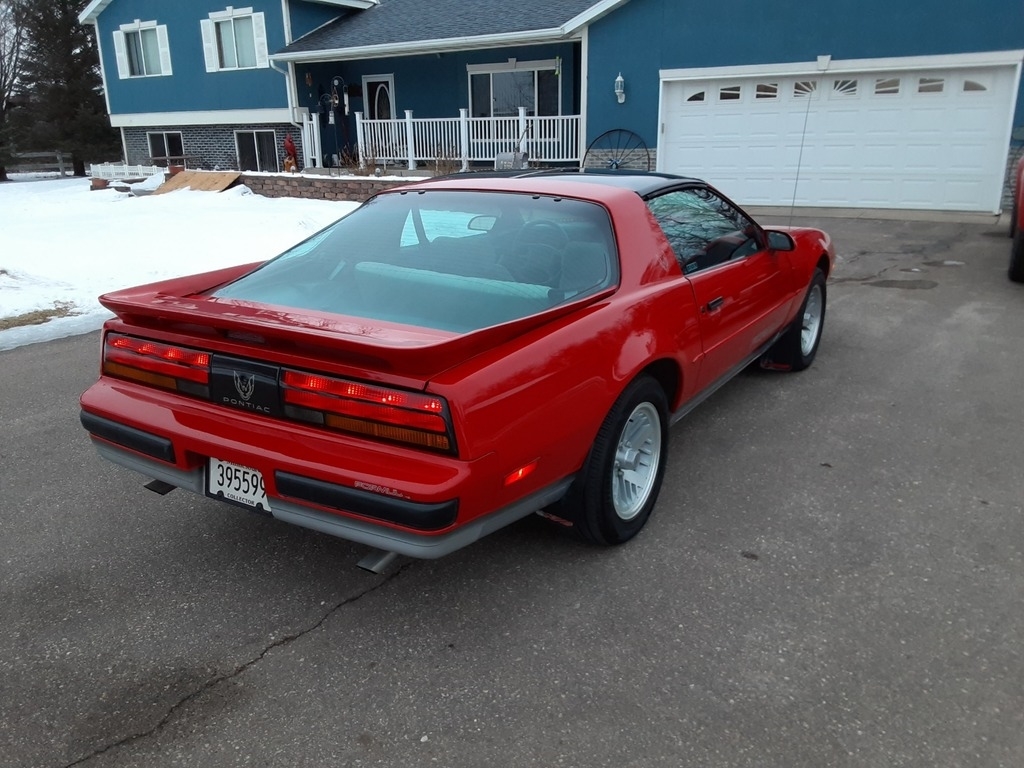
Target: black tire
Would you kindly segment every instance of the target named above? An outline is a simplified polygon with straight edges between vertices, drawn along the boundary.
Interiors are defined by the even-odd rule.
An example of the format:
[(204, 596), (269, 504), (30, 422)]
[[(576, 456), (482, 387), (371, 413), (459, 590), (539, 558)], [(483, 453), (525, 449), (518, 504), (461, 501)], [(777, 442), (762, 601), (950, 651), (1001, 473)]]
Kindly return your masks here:
[[(820, 269), (816, 269), (812, 278), (800, 309), (789, 327), (768, 352), (762, 362), (762, 367), (781, 370), (802, 371), (809, 367), (814, 361), (820, 342), (825, 320), (826, 304), (826, 279)], [(817, 316), (817, 321), (813, 328), (806, 328), (807, 324), (812, 321)], [(811, 335), (805, 339), (804, 330), (811, 330)]]
[(1024, 230), (1018, 228), (1015, 234), (1011, 250), (1011, 256), (1008, 274), (1011, 281), (1018, 282), (1024, 282)]
[[(645, 374), (631, 382), (616, 401), (602, 424), (583, 469), (566, 497), (551, 512), (572, 523), (575, 533), (588, 542), (606, 546), (624, 543), (634, 537), (645, 525), (656, 502), (662, 484), (667, 456), (669, 426), (666, 394), (657, 381)], [(642, 480), (642, 488), (624, 476), (627, 472)], [(631, 445), (636, 439), (641, 440), (638, 446)], [(623, 462), (633, 465), (623, 469)]]
[(1015, 200), (1011, 213), (1009, 230), (1008, 234), (1010, 238), (1014, 238), (1017, 230), (1018, 210), (1017, 202)]

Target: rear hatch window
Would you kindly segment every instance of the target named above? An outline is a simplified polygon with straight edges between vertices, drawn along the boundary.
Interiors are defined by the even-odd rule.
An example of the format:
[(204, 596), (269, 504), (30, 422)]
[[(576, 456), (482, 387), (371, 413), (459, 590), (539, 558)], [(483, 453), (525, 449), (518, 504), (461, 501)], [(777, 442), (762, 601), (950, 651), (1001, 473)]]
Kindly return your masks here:
[(602, 206), (583, 201), (528, 194), (431, 190), (383, 194), (334, 224), (252, 272), (212, 293), (213, 298), (279, 305), (463, 333), (522, 318), (605, 289), (618, 281), (618, 261), (608, 214)]

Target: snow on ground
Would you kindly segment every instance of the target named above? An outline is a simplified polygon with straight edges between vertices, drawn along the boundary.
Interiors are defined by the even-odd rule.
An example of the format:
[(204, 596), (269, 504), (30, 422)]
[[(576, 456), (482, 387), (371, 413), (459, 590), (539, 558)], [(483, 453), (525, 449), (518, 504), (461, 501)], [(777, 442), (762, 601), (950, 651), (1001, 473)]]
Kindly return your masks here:
[(25, 173), (0, 186), (0, 319), (71, 304), (73, 314), (41, 324), (0, 330), (0, 350), (98, 329), (110, 314), (96, 301), (99, 294), (125, 287), (270, 258), (353, 210), (357, 203), (261, 197), (240, 186), (222, 193), (185, 191), (136, 197), (112, 190), (91, 191), (88, 178), (39, 178)]

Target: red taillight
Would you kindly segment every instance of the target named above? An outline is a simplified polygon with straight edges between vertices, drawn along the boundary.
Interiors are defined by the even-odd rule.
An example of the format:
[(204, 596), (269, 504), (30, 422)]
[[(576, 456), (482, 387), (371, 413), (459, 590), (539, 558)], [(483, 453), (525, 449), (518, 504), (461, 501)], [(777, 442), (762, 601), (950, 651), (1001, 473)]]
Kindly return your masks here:
[(342, 430), (443, 451), (451, 451), (453, 447), (446, 403), (442, 398), (420, 393), (397, 390), (295, 371), (284, 371), (282, 375), (284, 404), (319, 414), (327, 426)]
[(131, 379), (156, 386), (172, 389), (178, 389), (194, 394), (204, 394), (209, 383), (210, 369), (210, 353), (118, 334), (111, 333), (106, 336), (103, 359), (103, 372), (108, 375)]

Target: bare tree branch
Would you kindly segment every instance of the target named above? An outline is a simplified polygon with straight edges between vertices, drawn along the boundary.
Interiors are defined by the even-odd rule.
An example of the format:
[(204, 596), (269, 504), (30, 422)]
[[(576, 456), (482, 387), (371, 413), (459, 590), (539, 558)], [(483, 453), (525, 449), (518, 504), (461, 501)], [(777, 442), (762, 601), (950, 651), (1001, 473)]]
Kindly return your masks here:
[(7, 181), (6, 164), (10, 151), (9, 129), (7, 116), (11, 106), (12, 97), (18, 85), (24, 61), (23, 57), (25, 49), (26, 35), (20, 8), (20, 0), (0, 0), (0, 181)]
[(0, 0), (0, 114), (6, 114), (22, 70), (23, 56), (25, 44), (25, 30), (15, 0)]

